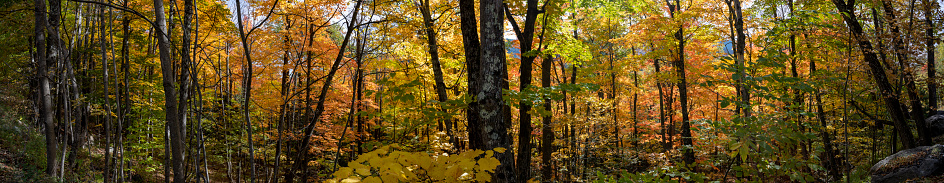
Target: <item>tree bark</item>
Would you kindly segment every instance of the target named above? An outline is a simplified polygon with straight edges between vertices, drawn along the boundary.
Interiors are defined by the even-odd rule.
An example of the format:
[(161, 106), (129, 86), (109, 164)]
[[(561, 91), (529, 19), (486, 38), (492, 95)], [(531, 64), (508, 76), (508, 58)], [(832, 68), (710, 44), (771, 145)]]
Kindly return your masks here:
[(184, 146), (183, 139), (184, 138), (183, 125), (178, 117), (178, 108), (177, 93), (175, 83), (175, 65), (170, 52), (171, 47), (167, 35), (167, 29), (163, 4), (163, 0), (154, 0), (155, 24), (156, 35), (158, 40), (158, 46), (163, 78), (163, 86), (165, 102), (164, 108), (165, 114), (165, 119), (167, 122), (170, 133), (169, 137), (171, 149), (172, 169), (174, 173), (174, 182), (183, 182), (186, 174), (183, 166), (184, 158), (183, 150)]
[(47, 55), (46, 48), (47, 43), (45, 37), (45, 30), (47, 25), (46, 14), (46, 4), (45, 0), (34, 0), (34, 43), (35, 50), (33, 58), (36, 69), (37, 78), (39, 79), (38, 92), (39, 96), (38, 101), (39, 107), (39, 120), (45, 125), (46, 145), (46, 168), (45, 173), (52, 177), (57, 177), (56, 167), (58, 150), (57, 145), (56, 125), (53, 121), (52, 103), (50, 93), (50, 87), (48, 75), (48, 64), (46, 60)]
[[(826, 168), (828, 175), (834, 178), (838, 177), (839, 172), (836, 163), (835, 157), (836, 155), (831, 140), (831, 136), (827, 129), (828, 123), (827, 125), (826, 114), (823, 108), (823, 104), (820, 93), (818, 90), (814, 92), (816, 103), (817, 116), (821, 124), (821, 129), (820, 134), (822, 138), (824, 146), (824, 152), (825, 156), (822, 162), (824, 168)], [(816, 65), (814, 60), (810, 60), (810, 71), (811, 75), (815, 75), (816, 71)]]
[(509, 125), (504, 111), (507, 107), (504, 103), (502, 95), (502, 88), (507, 86), (505, 79), (506, 73), (505, 53), (503, 36), (502, 0), (481, 0), (480, 5), (480, 33), (482, 37), (481, 42), (481, 69), (478, 76), (480, 86), (477, 97), (480, 107), (478, 114), (483, 123), (482, 137), (484, 138), (485, 149), (504, 148), (504, 152), (497, 152), (493, 155), (502, 163), (496, 169), (491, 179), (498, 183), (517, 181), (514, 169), (514, 161), (513, 154), (510, 148), (512, 141), (507, 132)]
[[(479, 85), (478, 73), (480, 72), (481, 62), (479, 37), (477, 31), (477, 27), (475, 9), (475, 0), (459, 0), (459, 5), (460, 27), (463, 40), (463, 48), (465, 53), (465, 57), (467, 72), (467, 77), (468, 95), (477, 97), (480, 84)], [(467, 116), (467, 126), (469, 145), (468, 149), (484, 149), (485, 147), (483, 139), (481, 135), (481, 120), (478, 115), (479, 105), (478, 101), (473, 100), (468, 106), (466, 110)]]
[[(524, 29), (520, 29), (506, 4), (504, 5), (505, 13), (514, 30), (519, 41), (521, 57), (521, 62), (519, 70), (519, 89), (521, 93), (527, 91), (531, 84), (532, 77), (533, 63), (537, 55), (532, 53), (534, 32), (537, 16), (542, 12), (538, 9), (537, 0), (527, 0), (527, 6), (524, 25)], [(518, 144), (518, 149), (516, 161), (517, 182), (525, 182), (531, 177), (530, 173), (531, 151), (534, 146), (530, 143), (532, 128), (530, 111), (532, 107), (530, 101), (521, 101), (519, 104), (519, 121)]]
[(905, 119), (901, 104), (898, 100), (898, 95), (893, 91), (892, 87), (889, 83), (884, 68), (874, 52), (872, 52), (873, 48), (869, 40), (864, 37), (862, 29), (854, 13), (855, 0), (848, 0), (848, 3), (843, 0), (831, 0), (834, 4), (849, 28), (861, 51), (864, 56), (864, 60), (869, 64), (870, 71), (884, 101), (887, 111), (892, 118), (903, 146), (907, 149), (913, 148), (916, 144)]
[[(418, 6), (423, 18), (424, 30), (426, 34), (428, 50), (430, 57), (432, 68), (434, 74), (435, 86), (434, 88), (437, 95), (437, 99), (440, 103), (440, 109), (444, 114), (448, 114), (444, 106), (446, 101), (448, 100), (448, 96), (444, 82), (443, 74), (439, 57), (437, 34), (436, 30), (434, 28), (435, 20), (432, 18), (430, 6), (430, 0), (419, 0)], [(445, 131), (451, 140), (455, 138), (452, 133), (451, 117), (444, 119), (440, 119), (438, 129), (441, 131)]]
[(924, 21), (926, 26), (925, 33), (925, 43), (927, 59), (927, 73), (928, 103), (928, 107), (932, 113), (938, 109), (937, 87), (935, 51), (935, 27), (933, 21), (933, 10), (937, 9), (930, 0), (923, 0), (924, 7)]
[[(674, 34), (674, 38), (678, 41), (677, 50), (677, 57), (674, 64), (679, 80), (677, 84), (679, 91), (679, 97), (681, 108), (682, 119), (681, 130), (681, 139), (683, 147), (683, 160), (687, 165), (691, 165), (695, 160), (693, 148), (693, 141), (691, 131), (691, 126), (689, 121), (689, 117), (687, 89), (687, 84), (685, 70), (685, 57), (684, 50), (685, 46), (684, 33), (684, 29), (681, 25)], [(670, 15), (674, 17), (681, 12), (680, 0), (675, 0), (675, 4), (670, 6)]]
[(924, 110), (920, 101), (913, 72), (906, 70), (908, 60), (902, 36), (895, 11), (896, 11), (890, 1), (882, 1), (882, 5), (884, 10), (884, 14), (886, 22), (891, 29), (892, 42), (895, 55), (899, 63), (902, 64), (902, 68), (900, 68), (906, 83), (905, 85), (908, 90), (908, 100), (912, 108), (910, 116), (914, 122), (918, 132), (918, 145), (931, 145), (931, 138), (924, 122)]
[(251, 51), (249, 47), (249, 43), (247, 41), (247, 35), (243, 25), (241, 6), (240, 0), (236, 0), (237, 18), (238, 16), (237, 22), (241, 43), (243, 50), (243, 54), (246, 64), (244, 67), (244, 83), (243, 89), (244, 91), (243, 112), (245, 120), (245, 126), (247, 134), (247, 141), (249, 150), (250, 176), (250, 182), (254, 183), (255, 181), (256, 174), (254, 150), (254, 144), (252, 136), (253, 132), (250, 113), (251, 90), (252, 88), (253, 62), (251, 58)]

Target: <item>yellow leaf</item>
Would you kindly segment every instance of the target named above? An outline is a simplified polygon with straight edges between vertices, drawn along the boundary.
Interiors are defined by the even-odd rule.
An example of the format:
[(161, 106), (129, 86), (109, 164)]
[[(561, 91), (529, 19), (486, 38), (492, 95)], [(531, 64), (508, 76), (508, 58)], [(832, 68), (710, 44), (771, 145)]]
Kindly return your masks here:
[(478, 161), (481, 171), (482, 170), (490, 172), (494, 172), (494, 170), (499, 164), (500, 166), (500, 161), (495, 158), (483, 158)]
[(506, 149), (501, 147), (497, 147), (499, 148), (496, 148), (493, 150), (499, 153), (504, 153)]
[(432, 160), (430, 156), (423, 152), (418, 152), (416, 153), (415, 153), (413, 158), (412, 161), (413, 161), (418, 165), (425, 170), (429, 170), (430, 166), (431, 166)]
[(360, 175), (366, 176), (370, 175), (370, 168), (368, 167), (359, 167), (355, 169), (356, 173)]
[(366, 178), (363, 180), (363, 182), (368, 183), (382, 183), (383, 181), (382, 182), (381, 178), (375, 176), (371, 176)]
[(476, 174), (475, 180), (479, 182), (489, 182), (491, 179), (491, 175), (489, 173), (485, 172), (480, 172)]
[(461, 176), (462, 171), (460, 170), (462, 169), (457, 166), (453, 166), (446, 169), (445, 174), (447, 180), (453, 180)]
[(333, 174), (335, 178), (343, 178), (350, 177), (350, 176), (352, 172), (352, 168), (348, 167), (343, 167), (338, 170), (338, 171)]
[(356, 183), (361, 182), (360, 179), (359, 179), (355, 177), (351, 177), (353, 178), (348, 178), (341, 181), (341, 183)]
[(399, 182), (398, 178), (395, 176), (390, 174), (386, 174), (381, 176), (382, 181), (386, 183), (387, 182)]

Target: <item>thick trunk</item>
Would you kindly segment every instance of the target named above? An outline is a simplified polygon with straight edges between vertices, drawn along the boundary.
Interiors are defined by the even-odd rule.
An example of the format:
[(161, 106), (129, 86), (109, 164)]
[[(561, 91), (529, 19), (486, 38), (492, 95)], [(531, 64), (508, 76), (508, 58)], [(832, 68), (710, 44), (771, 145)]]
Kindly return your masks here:
[(496, 169), (491, 179), (498, 183), (517, 181), (514, 169), (514, 158), (510, 147), (513, 139), (507, 135), (508, 126), (505, 111), (506, 107), (502, 95), (502, 88), (508, 85), (504, 81), (506, 74), (505, 52), (503, 34), (502, 0), (481, 0), (480, 9), (481, 53), (481, 64), (478, 78), (480, 84), (477, 98), (480, 106), (477, 112), (480, 117), (483, 127), (481, 136), (484, 140), (485, 149), (504, 148), (505, 152), (493, 154), (501, 163)]
[(175, 83), (175, 65), (170, 53), (171, 49), (170, 43), (167, 36), (167, 29), (163, 4), (163, 0), (154, 0), (155, 14), (155, 28), (158, 41), (159, 56), (161, 64), (162, 73), (163, 77), (162, 81), (165, 101), (164, 109), (165, 113), (165, 119), (168, 125), (170, 145), (171, 147), (170, 153), (173, 164), (171, 168), (164, 169), (172, 169), (174, 173), (174, 182), (183, 182), (186, 174), (183, 166), (184, 158), (183, 150), (184, 146), (183, 139), (183, 125), (178, 116), (177, 93)]
[(52, 105), (49, 80), (48, 75), (48, 64), (46, 60), (47, 55), (46, 48), (47, 43), (45, 37), (45, 31), (47, 23), (46, 16), (46, 5), (44, 0), (34, 0), (34, 43), (35, 51), (33, 56), (37, 74), (38, 81), (38, 93), (39, 97), (36, 103), (39, 104), (39, 120), (45, 125), (46, 145), (46, 173), (52, 177), (56, 177), (57, 154), (58, 154), (57, 144), (56, 125), (53, 121)]
[(842, 0), (831, 0), (848, 26), (860, 49), (864, 56), (864, 60), (869, 64), (870, 71), (884, 101), (887, 110), (893, 121), (898, 134), (904, 147), (908, 149), (915, 147), (915, 142), (910, 129), (907, 124), (904, 113), (902, 111), (902, 106), (898, 99), (898, 95), (894, 92), (887, 78), (884, 68), (874, 52), (872, 52), (873, 48), (869, 40), (864, 37), (862, 28), (857, 19), (854, 13), (854, 1), (850, 0), (848, 4)]
[(917, 144), (922, 146), (931, 145), (931, 138), (924, 122), (924, 110), (917, 93), (917, 89), (913, 72), (906, 70), (904, 67), (911, 64), (905, 64), (908, 60), (902, 35), (897, 20), (896, 11), (890, 1), (882, 1), (886, 23), (891, 27), (890, 31), (892, 37), (894, 53), (899, 63), (903, 65), (902, 72), (906, 88), (908, 89), (908, 100), (911, 105), (911, 116), (917, 128), (918, 134), (918, 139)]
[(928, 108), (932, 111), (936, 111), (938, 107), (936, 72), (935, 47), (935, 28), (933, 22), (933, 12), (932, 10), (936, 9), (930, 0), (923, 0), (924, 13), (924, 21), (926, 25), (925, 36), (925, 43), (927, 59), (927, 75), (928, 101)]
[[(478, 75), (481, 66), (480, 45), (477, 29), (474, 0), (459, 0), (460, 27), (463, 39), (463, 46), (465, 54), (468, 92), (469, 96), (477, 96), (480, 85)], [(483, 149), (485, 148), (483, 139), (481, 135), (481, 120), (477, 114), (479, 103), (476, 101), (472, 101), (466, 110), (467, 120), (467, 127), (469, 143), (469, 149)]]

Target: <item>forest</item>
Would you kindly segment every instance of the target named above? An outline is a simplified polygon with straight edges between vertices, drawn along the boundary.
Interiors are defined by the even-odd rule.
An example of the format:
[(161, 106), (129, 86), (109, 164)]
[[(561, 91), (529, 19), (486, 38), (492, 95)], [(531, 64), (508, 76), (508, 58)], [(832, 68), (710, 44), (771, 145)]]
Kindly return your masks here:
[[(941, 91), (944, 48), (940, 47), (944, 13), (939, 0), (538, 0), (0, 0), (0, 182), (624, 182), (899, 182), (903, 181), (944, 182), (944, 145), (944, 115)], [(929, 168), (917, 176), (915, 168)]]

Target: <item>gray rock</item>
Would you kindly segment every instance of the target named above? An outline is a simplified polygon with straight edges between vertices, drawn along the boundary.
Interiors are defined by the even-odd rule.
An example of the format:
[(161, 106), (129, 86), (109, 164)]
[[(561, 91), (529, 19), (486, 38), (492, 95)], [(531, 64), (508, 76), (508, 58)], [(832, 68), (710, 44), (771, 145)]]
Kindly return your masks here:
[(932, 137), (940, 136), (940, 135), (944, 134), (944, 115), (937, 114), (939, 115), (934, 115), (926, 119), (925, 122), (926, 123), (928, 127), (928, 131)]
[(871, 177), (873, 183), (896, 183), (915, 178), (925, 177), (940, 174), (944, 168), (944, 146), (938, 144), (933, 146), (923, 146), (911, 149), (901, 151), (885, 158), (871, 167), (870, 171)]

